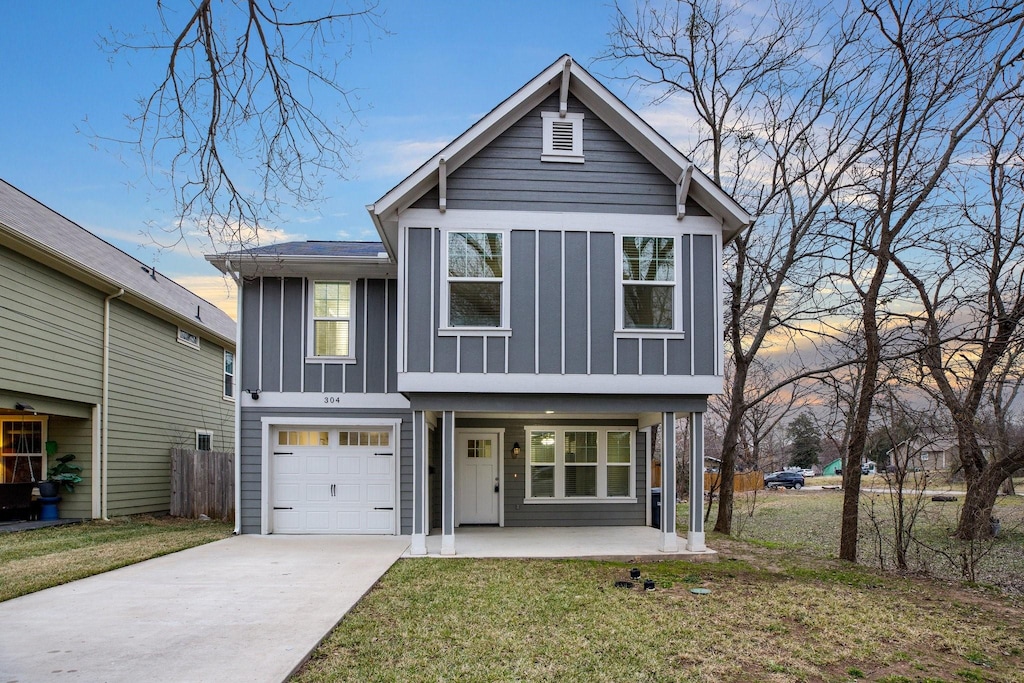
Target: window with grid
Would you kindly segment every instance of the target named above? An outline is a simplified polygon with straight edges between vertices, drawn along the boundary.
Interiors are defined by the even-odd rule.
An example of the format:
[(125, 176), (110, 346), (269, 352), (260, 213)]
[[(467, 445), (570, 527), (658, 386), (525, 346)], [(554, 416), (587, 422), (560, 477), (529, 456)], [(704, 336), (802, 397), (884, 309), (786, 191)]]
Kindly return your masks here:
[(494, 232), (449, 232), (447, 248), (448, 327), (502, 327), (504, 319), (504, 253), (503, 234)]
[(674, 306), (676, 278), (675, 255), (675, 237), (623, 236), (622, 241), (622, 266), (621, 271), (623, 314), (622, 324), (625, 329), (674, 329), (675, 323)]
[(335, 282), (314, 282), (312, 299), (313, 325), (312, 341), (313, 355), (320, 357), (341, 357), (346, 358), (351, 356), (351, 328), (352, 308), (351, 283), (346, 281)]
[(223, 394), (225, 398), (234, 398), (234, 352), (224, 350), (224, 371)]
[(555, 427), (527, 427), (527, 435), (529, 468), (527, 486), (527, 499), (559, 499), (567, 501), (581, 499), (631, 499), (635, 494), (632, 484), (634, 476), (634, 451), (635, 431), (617, 428)]

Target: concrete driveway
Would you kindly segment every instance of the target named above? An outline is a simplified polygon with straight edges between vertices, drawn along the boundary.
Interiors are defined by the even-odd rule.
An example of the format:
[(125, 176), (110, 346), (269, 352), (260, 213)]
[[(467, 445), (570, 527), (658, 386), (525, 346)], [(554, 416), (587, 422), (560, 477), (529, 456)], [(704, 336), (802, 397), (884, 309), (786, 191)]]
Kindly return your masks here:
[(283, 681), (409, 546), (409, 537), (245, 536), (227, 539), (0, 603), (0, 682), (77, 681), (99, 682)]

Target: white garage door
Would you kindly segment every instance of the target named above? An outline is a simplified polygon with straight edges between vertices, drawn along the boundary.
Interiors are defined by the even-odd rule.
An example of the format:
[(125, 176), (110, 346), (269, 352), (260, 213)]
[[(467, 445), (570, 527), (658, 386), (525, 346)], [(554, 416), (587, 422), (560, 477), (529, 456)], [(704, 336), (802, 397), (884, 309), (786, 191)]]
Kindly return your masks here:
[(328, 428), (280, 428), (272, 436), (273, 442), (271, 479), (273, 532), (278, 533), (309, 534), (394, 534), (396, 527), (395, 493), (396, 485), (396, 458), (392, 429), (379, 427), (365, 428), (336, 426)]

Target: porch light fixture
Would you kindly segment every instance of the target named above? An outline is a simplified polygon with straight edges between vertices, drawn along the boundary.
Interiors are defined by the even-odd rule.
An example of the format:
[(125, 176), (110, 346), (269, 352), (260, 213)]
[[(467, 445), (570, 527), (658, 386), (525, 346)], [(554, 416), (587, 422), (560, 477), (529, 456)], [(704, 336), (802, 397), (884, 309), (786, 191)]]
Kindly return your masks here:
[(253, 401), (259, 400), (260, 395), (260, 391), (257, 389), (253, 389), (249, 390), (243, 390), (250, 395)]
[(513, 445), (511, 452), (511, 459), (517, 459), (521, 452), (520, 444), (516, 441)]

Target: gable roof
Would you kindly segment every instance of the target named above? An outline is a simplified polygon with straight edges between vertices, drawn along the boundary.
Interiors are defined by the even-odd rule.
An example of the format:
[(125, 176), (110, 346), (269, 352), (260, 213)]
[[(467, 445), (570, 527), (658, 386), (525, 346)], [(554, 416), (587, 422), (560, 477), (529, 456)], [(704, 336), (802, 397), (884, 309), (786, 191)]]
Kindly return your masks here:
[[(686, 170), (693, 166), (692, 162), (568, 55), (563, 55), (470, 128), (432, 157), (375, 203), (366, 207), (388, 251), (393, 255), (397, 252), (398, 215), (437, 183), (439, 161), (444, 158), (448, 174), (453, 172), (515, 123), (530, 110), (561, 87), (563, 72), (568, 70), (570, 92), (673, 182), (677, 182)], [(752, 222), (752, 216), (706, 175), (694, 166), (689, 187), (689, 194), (712, 214), (723, 221), (724, 237), (727, 241)]]
[(0, 178), (0, 242), (102, 291), (113, 294), (122, 288), (130, 302), (158, 316), (205, 333), (212, 338), (233, 347), (236, 327), (235, 322), (216, 306), (46, 206)]
[(300, 272), (305, 275), (322, 276), (337, 275), (339, 264), (345, 264), (344, 275), (352, 276), (382, 277), (393, 271), (393, 262), (381, 242), (334, 241), (296, 241), (279, 243), (224, 253), (207, 255), (206, 259), (223, 273), (230, 275), (236, 272), (245, 277), (285, 275)]

